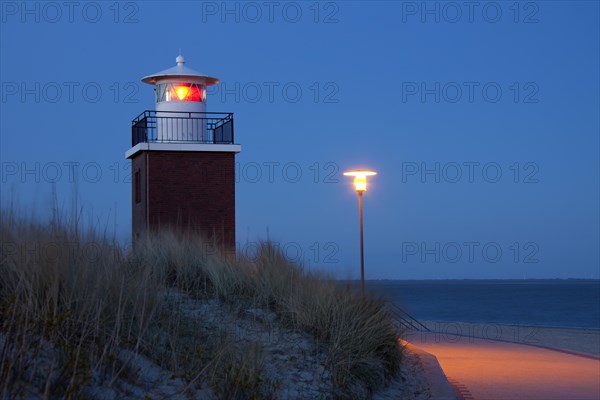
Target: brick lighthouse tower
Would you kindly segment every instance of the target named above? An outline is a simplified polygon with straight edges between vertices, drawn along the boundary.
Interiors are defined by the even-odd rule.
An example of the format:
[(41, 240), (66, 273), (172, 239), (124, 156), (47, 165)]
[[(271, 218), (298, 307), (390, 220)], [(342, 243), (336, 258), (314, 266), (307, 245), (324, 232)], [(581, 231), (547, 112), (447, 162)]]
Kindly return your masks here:
[(206, 87), (220, 82), (217, 78), (204, 75), (185, 66), (185, 59), (181, 55), (176, 58), (176, 66), (143, 78), (142, 82), (154, 85), (156, 99), (155, 110), (145, 111), (132, 121), (132, 146), (125, 154), (127, 158), (132, 160), (132, 232), (134, 240), (145, 232), (163, 229), (173, 229), (185, 232), (196, 232), (229, 248), (235, 246), (235, 154), (241, 151), (241, 146), (234, 143), (233, 113), (206, 113)]

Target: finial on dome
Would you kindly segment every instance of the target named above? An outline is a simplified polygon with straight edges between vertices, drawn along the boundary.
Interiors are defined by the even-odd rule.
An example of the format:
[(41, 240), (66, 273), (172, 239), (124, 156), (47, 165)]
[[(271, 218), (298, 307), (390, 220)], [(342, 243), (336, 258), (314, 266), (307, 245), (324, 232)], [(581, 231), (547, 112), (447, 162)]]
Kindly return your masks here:
[(176, 61), (177, 65), (182, 65), (186, 62), (185, 61), (184, 57), (181, 54), (176, 57)]

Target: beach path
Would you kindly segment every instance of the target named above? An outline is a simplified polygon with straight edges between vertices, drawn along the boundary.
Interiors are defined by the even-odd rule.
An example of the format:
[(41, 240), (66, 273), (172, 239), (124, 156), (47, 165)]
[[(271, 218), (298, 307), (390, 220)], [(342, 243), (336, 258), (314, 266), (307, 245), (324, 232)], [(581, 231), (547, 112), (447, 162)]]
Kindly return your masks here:
[(600, 399), (600, 360), (559, 351), (521, 344), (502, 342), (463, 336), (454, 336), (417, 332), (406, 339), (414, 345), (436, 356), (442, 368), (459, 399), (492, 400), (525, 400), (530, 399), (555, 400), (595, 400)]

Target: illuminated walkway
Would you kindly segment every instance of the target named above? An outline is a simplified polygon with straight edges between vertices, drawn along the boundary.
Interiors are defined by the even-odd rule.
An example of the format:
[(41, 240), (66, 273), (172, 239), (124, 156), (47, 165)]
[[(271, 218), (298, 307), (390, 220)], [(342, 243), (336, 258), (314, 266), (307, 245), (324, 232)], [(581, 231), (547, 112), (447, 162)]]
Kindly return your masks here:
[(586, 399), (595, 400), (600, 399), (600, 360), (527, 345), (492, 341), (467, 337), (444, 337), (434, 333), (416, 333), (406, 338), (416, 346), (436, 356), (459, 399), (493, 400), (498, 399), (523, 400), (532, 399), (549, 400)]

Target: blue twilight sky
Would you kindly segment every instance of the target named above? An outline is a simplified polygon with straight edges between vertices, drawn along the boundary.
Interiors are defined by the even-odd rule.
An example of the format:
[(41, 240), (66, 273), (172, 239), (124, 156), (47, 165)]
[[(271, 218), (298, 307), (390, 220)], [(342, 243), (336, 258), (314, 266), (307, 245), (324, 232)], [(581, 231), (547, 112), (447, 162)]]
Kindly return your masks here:
[(290, 258), (345, 278), (358, 278), (358, 202), (350, 180), (340, 175), (346, 168), (369, 167), (378, 170), (365, 195), (366, 278), (599, 278), (599, 3), (594, 1), (472, 2), (292, 2), (165, 2), (161, 1), (105, 2), (1, 2), (0, 32), (2, 202), (16, 199), (25, 210), (48, 215), (53, 181), (64, 209), (71, 207), (74, 189), (84, 219), (127, 240), (131, 224), (129, 162), (123, 157), (130, 144), (130, 120), (154, 104), (152, 87), (141, 83), (140, 77), (171, 67), (180, 49), (190, 67), (220, 78), (223, 83), (209, 92), (208, 110), (234, 112), (236, 140), (243, 147), (238, 157), (237, 230), (240, 251), (252, 257), (255, 240), (268, 236), (279, 243)]

